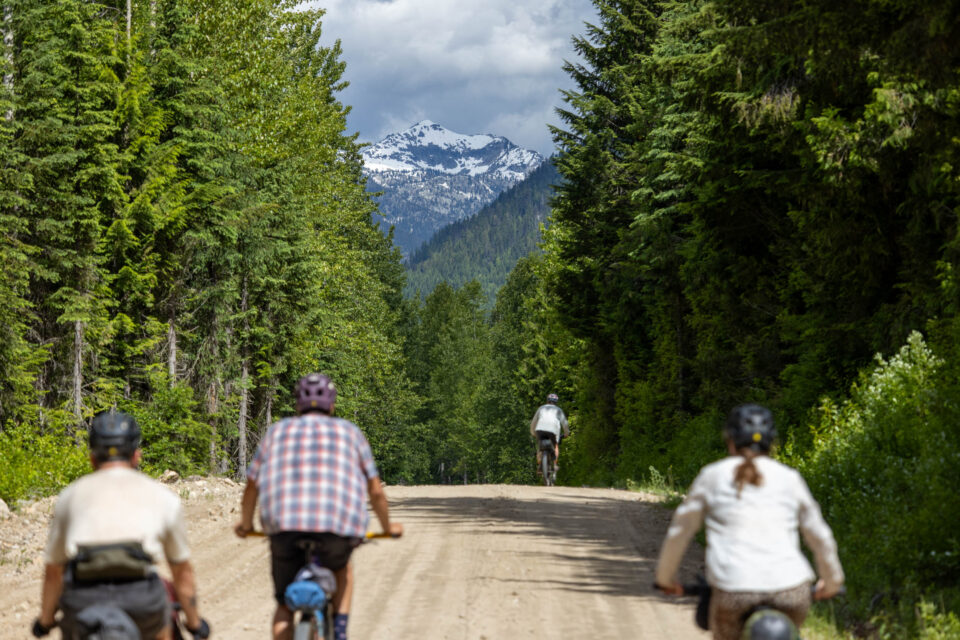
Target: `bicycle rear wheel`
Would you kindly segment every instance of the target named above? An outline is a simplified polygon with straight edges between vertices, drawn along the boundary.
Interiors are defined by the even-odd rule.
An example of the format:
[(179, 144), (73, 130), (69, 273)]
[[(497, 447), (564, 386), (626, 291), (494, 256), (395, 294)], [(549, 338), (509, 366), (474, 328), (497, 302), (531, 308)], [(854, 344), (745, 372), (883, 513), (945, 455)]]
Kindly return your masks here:
[(314, 617), (307, 620), (301, 619), (295, 626), (294, 631), (293, 640), (318, 640), (317, 630)]
[(541, 470), (546, 486), (553, 486), (553, 478), (552, 474), (553, 470), (552, 457), (548, 452), (544, 451), (541, 457)]

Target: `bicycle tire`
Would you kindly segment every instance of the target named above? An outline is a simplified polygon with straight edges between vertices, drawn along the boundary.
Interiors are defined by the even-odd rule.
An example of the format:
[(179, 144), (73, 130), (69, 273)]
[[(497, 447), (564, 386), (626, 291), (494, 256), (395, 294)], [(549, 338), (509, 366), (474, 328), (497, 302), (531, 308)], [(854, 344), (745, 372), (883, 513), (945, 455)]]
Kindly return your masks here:
[(332, 604), (330, 604), (326, 609), (323, 622), (323, 640), (334, 640), (334, 629), (335, 625), (334, 620), (335, 616)]
[(308, 620), (300, 620), (295, 626), (294, 631), (293, 640), (318, 640), (316, 627), (313, 619)]
[(541, 458), (541, 471), (543, 476), (544, 482), (546, 486), (552, 486), (552, 457), (548, 452), (544, 452)]

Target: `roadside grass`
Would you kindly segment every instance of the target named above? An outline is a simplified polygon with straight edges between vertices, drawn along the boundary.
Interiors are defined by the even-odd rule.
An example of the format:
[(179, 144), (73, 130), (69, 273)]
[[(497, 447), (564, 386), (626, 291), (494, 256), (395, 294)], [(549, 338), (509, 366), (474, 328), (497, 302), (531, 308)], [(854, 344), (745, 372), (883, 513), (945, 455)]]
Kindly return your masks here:
[(651, 494), (662, 498), (661, 505), (673, 511), (684, 500), (684, 493), (677, 485), (671, 473), (663, 474), (651, 465), (647, 476), (639, 480), (627, 479), (622, 487), (630, 491)]

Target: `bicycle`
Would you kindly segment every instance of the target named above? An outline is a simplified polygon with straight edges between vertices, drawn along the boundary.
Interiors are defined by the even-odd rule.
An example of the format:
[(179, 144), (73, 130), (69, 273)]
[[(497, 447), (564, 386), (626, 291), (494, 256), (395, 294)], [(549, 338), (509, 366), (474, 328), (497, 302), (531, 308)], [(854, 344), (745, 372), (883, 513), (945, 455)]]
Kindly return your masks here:
[(554, 486), (556, 481), (556, 472), (555, 449), (553, 441), (549, 438), (541, 438), (539, 441), (539, 447), (541, 452), (540, 471), (543, 477), (546, 486)]
[[(293, 640), (334, 640), (334, 617), (333, 598), (336, 593), (336, 581), (333, 571), (317, 563), (317, 554), (323, 543), (316, 540), (303, 540), (298, 545), (305, 551), (305, 563), (298, 573), (295, 579), (286, 589), (284, 596), (286, 606), (294, 613)], [(374, 539), (400, 537), (385, 533), (367, 532), (364, 542)], [(249, 534), (250, 536), (265, 537), (263, 532), (256, 531)]]

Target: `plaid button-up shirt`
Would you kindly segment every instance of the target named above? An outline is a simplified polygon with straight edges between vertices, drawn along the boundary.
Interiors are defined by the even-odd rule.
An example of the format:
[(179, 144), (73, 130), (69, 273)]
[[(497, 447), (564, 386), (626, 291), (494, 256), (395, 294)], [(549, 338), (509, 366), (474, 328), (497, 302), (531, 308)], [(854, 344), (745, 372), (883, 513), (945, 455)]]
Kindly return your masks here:
[(369, 517), (366, 504), (368, 479), (379, 476), (369, 444), (359, 428), (347, 420), (309, 412), (302, 416), (283, 419), (271, 426), (261, 442), (247, 472), (247, 478), (257, 484), (262, 524), (267, 534), (290, 531), (328, 532), (347, 537), (361, 537), (366, 534)]

